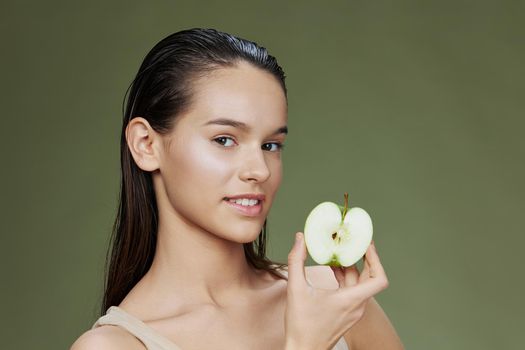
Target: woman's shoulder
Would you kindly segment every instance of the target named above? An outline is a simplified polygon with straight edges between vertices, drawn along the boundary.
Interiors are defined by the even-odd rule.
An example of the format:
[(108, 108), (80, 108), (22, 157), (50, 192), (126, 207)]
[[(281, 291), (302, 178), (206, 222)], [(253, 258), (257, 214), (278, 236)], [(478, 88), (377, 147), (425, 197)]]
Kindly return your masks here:
[(120, 349), (139, 350), (144, 350), (145, 348), (144, 344), (131, 334), (125, 330), (117, 326), (111, 325), (103, 325), (89, 330), (82, 334), (71, 346), (70, 350), (116, 350)]

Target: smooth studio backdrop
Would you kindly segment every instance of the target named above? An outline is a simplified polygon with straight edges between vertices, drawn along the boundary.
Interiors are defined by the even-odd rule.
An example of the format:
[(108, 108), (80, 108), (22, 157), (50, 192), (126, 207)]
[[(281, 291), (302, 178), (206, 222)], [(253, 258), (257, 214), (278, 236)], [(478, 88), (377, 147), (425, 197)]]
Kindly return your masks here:
[(0, 4), (2, 149), (1, 241), (2, 347), (8, 349), (65, 349), (96, 320), (100, 302), (105, 252), (116, 209), (119, 179), (119, 139), (122, 99), (145, 54), (155, 43), (172, 32), (191, 27), (212, 27), (258, 42), (276, 56), (286, 72), (289, 91), (289, 135), (284, 153), (284, 179), (269, 218), (270, 256), (285, 263), (295, 232), (302, 230), (307, 214), (318, 203), (326, 200), (343, 203), (343, 192), (349, 192), (350, 205), (365, 208), (373, 218), (375, 242), (390, 280), (390, 287), (377, 296), (408, 349), (520, 349), (522, 339), (525, 292), (521, 258), (524, 244), (525, 178), (524, 64), (525, 60), (523, 1), (383, 1), (127, 1), (4, 1)]

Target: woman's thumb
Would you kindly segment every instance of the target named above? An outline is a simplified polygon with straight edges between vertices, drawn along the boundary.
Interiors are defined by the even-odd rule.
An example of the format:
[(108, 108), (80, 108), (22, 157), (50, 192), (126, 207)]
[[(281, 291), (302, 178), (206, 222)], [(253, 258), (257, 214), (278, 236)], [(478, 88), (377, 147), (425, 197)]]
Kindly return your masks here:
[(290, 284), (295, 285), (299, 285), (301, 284), (306, 285), (306, 282), (304, 266), (304, 262), (306, 258), (306, 252), (304, 238), (304, 234), (301, 232), (297, 232), (295, 238), (295, 242), (293, 247), (288, 256), (288, 280)]

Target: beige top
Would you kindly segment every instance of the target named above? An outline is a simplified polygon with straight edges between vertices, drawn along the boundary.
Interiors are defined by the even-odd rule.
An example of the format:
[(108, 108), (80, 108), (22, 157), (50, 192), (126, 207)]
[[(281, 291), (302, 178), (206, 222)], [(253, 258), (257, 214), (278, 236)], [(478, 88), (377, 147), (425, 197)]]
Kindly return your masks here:
[[(172, 342), (172, 341), (156, 332), (156, 331), (137, 318), (129, 314), (117, 306), (110, 306), (105, 315), (100, 317), (93, 325), (92, 328), (104, 325), (114, 325), (119, 326), (132, 334), (142, 342), (148, 350), (183, 350)], [(341, 337), (332, 350), (348, 350), (348, 346), (343, 337)], [(281, 270), (286, 277), (287, 273), (285, 270)]]

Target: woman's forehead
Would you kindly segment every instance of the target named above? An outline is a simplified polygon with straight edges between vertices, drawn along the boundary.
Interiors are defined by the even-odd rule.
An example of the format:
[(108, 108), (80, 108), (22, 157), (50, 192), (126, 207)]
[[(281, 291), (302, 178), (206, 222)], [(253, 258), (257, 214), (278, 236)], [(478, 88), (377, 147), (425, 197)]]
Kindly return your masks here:
[(287, 106), (286, 97), (281, 86), (275, 77), (271, 73), (244, 63), (244, 65), (228, 68), (221, 68), (216, 72), (205, 77), (199, 78), (194, 85), (191, 105), (188, 111), (193, 123), (202, 124), (218, 118), (236, 120), (243, 124), (254, 126), (259, 123), (269, 123), (273, 125), (285, 126), (287, 118)]

